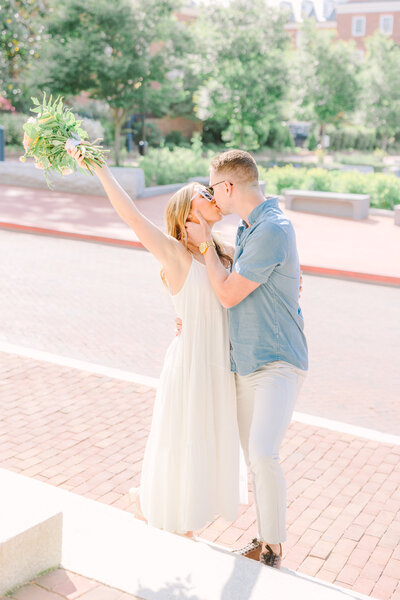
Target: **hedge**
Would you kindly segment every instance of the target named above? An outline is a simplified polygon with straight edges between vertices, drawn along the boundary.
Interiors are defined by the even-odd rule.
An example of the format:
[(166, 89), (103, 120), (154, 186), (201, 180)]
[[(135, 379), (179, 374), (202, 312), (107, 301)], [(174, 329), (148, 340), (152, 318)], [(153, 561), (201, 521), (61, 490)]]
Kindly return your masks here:
[(341, 193), (350, 193), (369, 194), (371, 207), (393, 210), (394, 206), (400, 203), (400, 179), (393, 174), (373, 173), (364, 174), (354, 171), (343, 172), (338, 170), (329, 171), (321, 168), (307, 169), (286, 166), (281, 168), (275, 167), (268, 170), (260, 168), (260, 178), (266, 181), (266, 192), (270, 194), (281, 194), (284, 189), (303, 189), (319, 191), (329, 191)]

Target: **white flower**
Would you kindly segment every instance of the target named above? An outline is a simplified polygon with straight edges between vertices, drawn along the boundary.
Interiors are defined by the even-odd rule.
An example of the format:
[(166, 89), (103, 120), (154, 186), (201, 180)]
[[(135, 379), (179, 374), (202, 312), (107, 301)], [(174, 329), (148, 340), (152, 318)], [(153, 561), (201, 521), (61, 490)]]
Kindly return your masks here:
[(26, 122), (29, 123), (36, 123), (37, 121), (38, 120), (34, 117), (29, 117), (28, 121)]

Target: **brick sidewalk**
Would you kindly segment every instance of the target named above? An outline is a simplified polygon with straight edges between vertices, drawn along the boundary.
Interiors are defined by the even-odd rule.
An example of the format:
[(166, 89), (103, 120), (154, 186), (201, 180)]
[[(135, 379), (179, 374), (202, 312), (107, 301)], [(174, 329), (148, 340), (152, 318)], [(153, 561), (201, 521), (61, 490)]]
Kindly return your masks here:
[(21, 587), (13, 593), (4, 598), (0, 598), (0, 600), (78, 600), (119, 600), (141, 600), (136, 596), (129, 594), (74, 573), (60, 568), (45, 574), (28, 584)]
[[(1, 383), (0, 466), (126, 510), (130, 510), (128, 489), (139, 484), (142, 457), (150, 424), (154, 390), (143, 386), (0, 352)], [(284, 566), (381, 599), (400, 600), (398, 576), (400, 572), (400, 448), (293, 422), (282, 447), (281, 457), (288, 484), (288, 539), (285, 545)], [(240, 547), (256, 534), (255, 514), (250, 491), (250, 506), (241, 506), (238, 519), (232, 524), (218, 518), (200, 533), (201, 537), (229, 547)]]
[[(356, 272), (395, 279), (393, 284), (400, 285), (400, 264), (396, 257), (400, 255), (400, 228), (395, 226), (393, 217), (388, 217), (372, 214), (366, 219), (360, 221), (299, 212), (285, 209), (283, 202), (281, 206), (292, 222), (296, 233), (301, 265), (326, 270)], [(106, 198), (22, 187), (0, 185), (0, 228), (5, 223), (34, 227), (83, 235), (100, 236), (117, 240), (127, 240), (131, 242), (137, 240), (135, 234), (118, 216)], [(171, 194), (166, 194), (158, 196), (136, 199), (137, 206), (147, 217), (159, 226), (163, 228), (165, 207)], [(238, 219), (235, 215), (230, 215), (214, 227), (230, 240), (234, 240)]]

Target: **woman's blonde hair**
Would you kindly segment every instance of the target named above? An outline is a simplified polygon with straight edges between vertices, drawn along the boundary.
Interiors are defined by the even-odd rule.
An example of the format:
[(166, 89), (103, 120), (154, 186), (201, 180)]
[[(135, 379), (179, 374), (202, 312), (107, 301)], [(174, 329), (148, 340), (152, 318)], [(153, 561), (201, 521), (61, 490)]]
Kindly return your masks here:
[[(185, 186), (176, 192), (170, 199), (167, 204), (165, 212), (166, 226), (166, 233), (184, 244), (185, 248), (189, 251), (187, 244), (187, 239), (185, 226), (191, 210), (191, 201), (196, 189), (203, 186), (196, 181)], [(222, 242), (212, 235), (216, 250), (218, 255), (225, 266), (231, 268), (233, 263), (232, 257), (226, 251)], [(165, 285), (166, 283), (164, 269), (160, 274)]]

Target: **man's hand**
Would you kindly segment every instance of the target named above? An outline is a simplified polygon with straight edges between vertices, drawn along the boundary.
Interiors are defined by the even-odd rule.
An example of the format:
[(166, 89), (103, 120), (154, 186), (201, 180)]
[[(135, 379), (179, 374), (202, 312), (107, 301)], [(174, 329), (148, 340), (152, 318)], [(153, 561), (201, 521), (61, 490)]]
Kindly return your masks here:
[(175, 332), (175, 336), (177, 336), (181, 335), (182, 329), (182, 321), (180, 318), (176, 318), (175, 321), (175, 325), (176, 327)]
[(199, 213), (195, 211), (194, 216), (198, 219), (199, 223), (198, 224), (193, 222), (187, 221), (185, 227), (188, 236), (188, 240), (194, 245), (200, 246), (198, 245), (203, 242), (207, 242), (212, 240), (211, 229), (209, 225)]

